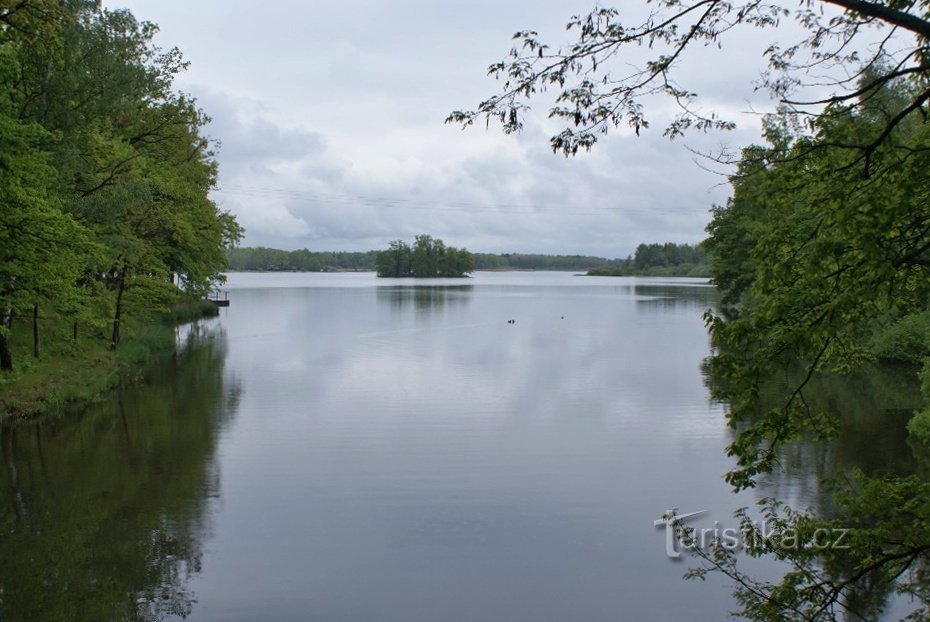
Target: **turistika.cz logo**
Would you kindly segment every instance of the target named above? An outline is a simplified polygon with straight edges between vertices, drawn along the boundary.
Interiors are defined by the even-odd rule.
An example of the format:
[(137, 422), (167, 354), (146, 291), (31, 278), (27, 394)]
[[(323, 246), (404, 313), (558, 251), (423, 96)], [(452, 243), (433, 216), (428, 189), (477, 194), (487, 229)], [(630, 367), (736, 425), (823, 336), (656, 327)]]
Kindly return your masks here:
[(758, 546), (764, 542), (773, 543), (779, 548), (786, 549), (804, 548), (825, 550), (830, 549), (846, 549), (850, 547), (845, 542), (850, 529), (834, 528), (821, 528), (814, 531), (810, 537), (801, 538), (797, 531), (791, 529), (781, 530), (775, 529), (766, 520), (745, 522), (739, 527), (723, 527), (715, 520), (712, 527), (696, 527), (688, 525), (688, 521), (700, 516), (708, 514), (707, 510), (679, 514), (674, 507), (653, 522), (656, 528), (665, 527), (665, 551), (668, 558), (679, 559), (683, 552), (698, 549), (705, 552), (717, 547), (730, 551), (737, 551)]

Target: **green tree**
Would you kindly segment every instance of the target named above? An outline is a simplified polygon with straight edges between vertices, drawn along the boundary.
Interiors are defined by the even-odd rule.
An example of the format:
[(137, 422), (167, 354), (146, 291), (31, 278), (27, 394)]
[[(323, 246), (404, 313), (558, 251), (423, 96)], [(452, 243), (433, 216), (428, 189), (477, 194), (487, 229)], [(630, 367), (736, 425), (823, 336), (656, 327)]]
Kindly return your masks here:
[[(712, 318), (711, 327), (718, 342), (726, 345), (715, 363), (723, 370), (749, 374), (737, 384), (750, 386), (779, 362), (793, 359), (808, 361), (811, 373), (825, 366), (853, 365), (868, 355), (861, 338), (866, 323), (890, 313), (898, 315), (923, 311), (927, 306), (930, 257), (930, 216), (925, 172), (930, 160), (925, 153), (930, 137), (926, 126), (914, 117), (898, 125), (889, 142), (874, 152), (883, 165), (883, 174), (865, 179), (852, 164), (857, 156), (843, 148), (830, 146), (874, 131), (885, 122), (881, 111), (860, 106), (829, 110), (815, 123), (816, 135), (775, 136), (759, 165), (746, 177), (735, 180), (733, 199), (727, 208), (717, 208), (710, 229), (715, 273), (727, 299), (744, 302), (730, 319)], [(795, 396), (784, 409), (745, 431), (734, 450), (745, 469), (733, 482), (748, 484), (753, 473), (768, 469), (775, 457), (770, 449), (757, 449), (761, 440), (776, 445), (805, 429), (818, 430), (821, 425), (807, 413), (802, 400)], [(751, 393), (731, 396), (735, 417), (754, 399)], [(909, 85), (899, 83), (898, 95), (908, 94)], [(752, 148), (752, 157), (759, 157), (761, 148)]]
[(388, 249), (377, 253), (375, 257), (375, 263), (378, 277), (405, 277), (410, 275), (410, 260), (411, 250), (409, 246), (401, 240), (395, 240), (390, 243)]
[(0, 35), (0, 99), (0, 235), (0, 369), (8, 371), (13, 368), (13, 357), (10, 346), (13, 315), (46, 300), (61, 309), (79, 304), (80, 295), (76, 283), (84, 265), (83, 255), (91, 250), (86, 231), (69, 216), (60, 211), (56, 198), (51, 190), (54, 173), (45, 154), (34, 147), (49, 139), (48, 133), (40, 126), (17, 118), (16, 92), (13, 86), (20, 71), (17, 53), (24, 44), (2, 31)]
[(462, 277), (475, 270), (475, 258), (468, 250), (445, 246), (443, 241), (424, 234), (416, 236), (413, 247), (398, 239), (390, 243), (389, 248), (375, 254), (375, 266), (379, 277), (406, 277), (425, 278), (448, 277), (454, 278)]
[[(815, 134), (792, 133), (782, 121), (768, 124), (769, 146), (747, 149), (746, 165), (734, 179), (734, 197), (726, 207), (716, 208), (709, 229), (715, 277), (732, 309), (725, 315), (709, 314), (710, 327), (719, 352), (709, 361), (712, 373), (722, 381), (715, 393), (730, 404), (729, 421), (740, 431), (730, 449), (739, 466), (727, 476), (736, 487), (752, 486), (760, 475), (772, 471), (784, 446), (802, 437), (825, 439), (837, 433), (838, 422), (809, 401), (809, 385), (824, 370), (851, 370), (874, 355), (866, 337), (875, 324), (888, 317), (905, 318), (926, 312), (930, 290), (930, 204), (927, 192), (930, 133), (920, 117), (904, 118), (873, 153), (874, 173), (865, 179), (858, 164), (859, 154), (842, 146), (859, 137), (884, 133), (889, 113), (912, 96), (915, 86), (903, 81), (887, 84), (855, 106), (832, 106), (812, 124)], [(774, 584), (750, 580), (723, 551), (706, 567), (724, 572), (745, 586), (737, 591), (747, 617), (764, 621), (792, 613), (805, 619), (832, 620), (862, 604), (856, 597), (869, 583), (916, 596), (926, 616), (929, 602), (922, 579), (930, 564), (930, 541), (922, 524), (912, 524), (907, 517), (930, 503), (927, 486), (912, 478), (878, 478), (861, 475), (839, 497), (838, 510), (855, 532), (849, 549), (840, 551), (781, 550), (767, 543), (756, 552), (792, 562), (796, 569)], [(760, 403), (759, 387), (785, 366), (799, 361), (805, 368), (797, 381), (785, 387), (775, 407)], [(773, 506), (782, 513), (783, 527), (808, 533), (832, 526), (828, 519)], [(869, 609), (865, 619), (878, 615)]]
[(178, 49), (163, 50), (154, 45), (155, 25), (137, 21), (129, 11), (106, 11), (95, 0), (24, 0), (0, 4), (0, 126), (4, 167), (0, 171), (4, 210), (0, 218), (3, 261), (0, 267), (0, 368), (12, 368), (9, 338), (12, 315), (41, 306), (61, 315), (102, 323), (105, 306), (112, 324), (111, 343), (118, 344), (124, 311), (129, 307), (146, 314), (175, 302), (182, 290), (199, 296), (221, 278), (227, 262), (225, 252), (243, 233), (230, 214), (219, 211), (208, 195), (216, 180), (216, 165), (210, 142), (202, 133), (208, 119), (191, 98), (173, 91), (173, 80), (186, 66)]
[(465, 249), (461, 249), (449, 248), (450, 259), (446, 274), (443, 276), (457, 276), (474, 272), (475, 268), (475, 260), (474, 255)]
[(157, 29), (153, 24), (137, 22), (130, 12), (102, 10), (96, 2), (76, 3), (72, 19), (61, 20), (62, 61), (49, 64), (44, 48), (31, 48), (23, 59), (31, 67), (23, 111), (61, 137), (51, 148), (59, 179), (58, 191), (66, 210), (91, 229), (97, 241), (104, 247), (103, 264), (96, 271), (112, 294), (112, 344), (118, 344), (126, 294), (134, 289), (140, 308), (169, 304), (176, 295), (173, 283), (198, 296), (220, 280), (227, 261), (223, 250), (236, 242), (243, 233), (230, 215), (219, 211), (207, 195), (216, 180), (216, 166), (209, 142), (200, 133), (209, 120), (191, 99), (172, 90), (173, 79), (187, 67), (177, 49), (163, 51), (151, 44)]
[(421, 278), (427, 278), (437, 276), (439, 272), (439, 260), (444, 251), (444, 246), (441, 241), (435, 240), (430, 236), (425, 234), (416, 235), (414, 244), (411, 252), (410, 269), (412, 277)]

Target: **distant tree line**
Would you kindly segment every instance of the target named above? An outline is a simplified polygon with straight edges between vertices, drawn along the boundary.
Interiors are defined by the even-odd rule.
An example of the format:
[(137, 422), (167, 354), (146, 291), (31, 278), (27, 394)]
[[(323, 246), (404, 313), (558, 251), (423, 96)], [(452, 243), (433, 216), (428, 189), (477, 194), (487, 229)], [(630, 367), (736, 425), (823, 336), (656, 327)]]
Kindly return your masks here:
[[(663, 244), (641, 244), (634, 254), (625, 259), (609, 259), (595, 256), (516, 253), (470, 253), (474, 262), (472, 270), (521, 270), (586, 271), (598, 275), (707, 276), (707, 254), (698, 246), (667, 243)], [(340, 271), (379, 271), (376, 258), (379, 251), (353, 252), (312, 251), (305, 249), (291, 251), (262, 247), (248, 248), (232, 248), (227, 251), (230, 269), (236, 271), (302, 271), (317, 272)], [(411, 254), (414, 249), (402, 241), (394, 241), (387, 251), (395, 252), (394, 258), (406, 256), (405, 245)], [(403, 260), (399, 269), (404, 270)], [(450, 249), (443, 246), (445, 253)]]
[[(234, 271), (304, 271), (315, 272), (338, 271), (376, 271), (375, 256), (378, 251), (352, 252), (312, 251), (305, 249), (291, 251), (262, 247), (231, 248), (227, 252), (230, 269)], [(617, 261), (593, 256), (506, 253), (502, 254), (482, 253), (472, 253), (476, 270), (587, 270), (594, 267), (611, 265)]]
[(402, 240), (391, 241), (388, 249), (377, 252), (375, 256), (375, 263), (378, 277), (401, 277), (428, 278), (437, 277), (464, 277), (475, 270), (474, 256), (468, 250), (445, 246), (443, 241), (424, 234), (416, 236), (415, 241), (412, 247)]
[(262, 247), (253, 248), (232, 248), (227, 251), (230, 269), (234, 271), (294, 271), (305, 272), (350, 271), (375, 271), (375, 251), (359, 252), (346, 252), (312, 251), (305, 249), (291, 251)]
[(694, 245), (670, 243), (653, 243), (651, 244), (640, 244), (633, 255), (624, 260), (615, 260), (604, 266), (594, 268), (588, 271), (589, 276), (674, 276), (705, 277), (709, 276), (708, 256), (702, 244)]
[(503, 254), (475, 253), (476, 270), (553, 270), (557, 271), (586, 270), (596, 267), (611, 265), (612, 260), (600, 257), (577, 255), (559, 255), (508, 253)]

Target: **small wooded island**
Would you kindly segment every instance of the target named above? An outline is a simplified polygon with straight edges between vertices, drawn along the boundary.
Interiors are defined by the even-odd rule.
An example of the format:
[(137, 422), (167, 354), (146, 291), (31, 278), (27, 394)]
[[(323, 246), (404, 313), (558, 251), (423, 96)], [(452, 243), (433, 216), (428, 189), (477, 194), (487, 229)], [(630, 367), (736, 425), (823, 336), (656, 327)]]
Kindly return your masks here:
[(375, 265), (378, 277), (401, 278), (407, 277), (420, 278), (462, 278), (475, 270), (475, 258), (468, 250), (445, 246), (443, 241), (424, 234), (416, 236), (412, 247), (402, 240), (391, 241), (388, 249), (377, 252), (375, 256)]

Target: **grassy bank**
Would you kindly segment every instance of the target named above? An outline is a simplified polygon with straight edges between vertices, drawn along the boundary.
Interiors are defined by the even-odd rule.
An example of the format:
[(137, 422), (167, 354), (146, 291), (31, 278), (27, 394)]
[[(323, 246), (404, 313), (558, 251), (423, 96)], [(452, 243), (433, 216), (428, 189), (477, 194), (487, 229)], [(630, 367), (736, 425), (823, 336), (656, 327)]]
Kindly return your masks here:
[(81, 408), (100, 399), (121, 382), (137, 380), (151, 362), (172, 351), (175, 344), (174, 326), (218, 314), (218, 309), (210, 302), (195, 300), (177, 304), (168, 311), (150, 315), (146, 318), (128, 322), (124, 325), (121, 343), (114, 351), (109, 348), (108, 326), (78, 325), (78, 338), (74, 339), (73, 324), (53, 316), (40, 317), (40, 356), (34, 357), (32, 334), (32, 318), (21, 318), (14, 320), (12, 348), (15, 364), (14, 371), (0, 375), (0, 419), (35, 417), (41, 415), (57, 416), (69, 410)]

